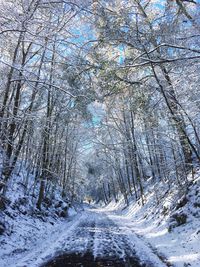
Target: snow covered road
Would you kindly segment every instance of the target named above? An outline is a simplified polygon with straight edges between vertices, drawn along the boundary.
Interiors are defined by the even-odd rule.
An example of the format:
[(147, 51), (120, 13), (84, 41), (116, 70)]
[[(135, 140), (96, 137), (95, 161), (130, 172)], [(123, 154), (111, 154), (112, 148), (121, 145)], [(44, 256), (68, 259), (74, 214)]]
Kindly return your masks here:
[[(86, 265), (82, 266), (97, 266), (94, 262), (104, 262), (105, 266), (123, 266), (124, 261), (131, 262), (131, 265), (125, 265), (128, 266), (144, 266), (138, 262), (140, 261), (135, 254), (134, 247), (128, 241), (126, 236), (120, 232), (119, 228), (103, 213), (97, 211), (93, 209), (85, 211), (83, 216), (79, 222), (75, 230), (70, 233), (62, 243), (63, 250), (58, 258), (57, 265), (51, 261), (43, 266), (66, 266), (60, 263), (64, 264), (65, 253), (68, 255), (79, 255), (79, 263), (81, 262)], [(76, 262), (71, 262), (71, 266), (76, 266)], [(115, 261), (115, 265), (110, 265), (111, 261)], [(90, 256), (87, 263), (86, 262), (89, 254)], [(72, 257), (71, 261), (74, 260), (75, 261), (74, 257)], [(69, 262), (69, 258), (67, 255), (67, 259)]]
[(120, 225), (120, 220), (115, 223), (111, 215), (102, 210), (94, 209), (87, 209), (84, 213), (76, 227), (63, 241), (62, 245), (63, 249), (58, 256), (42, 266), (88, 266), (120, 266), (118, 267), (127, 266), (149, 266), (160, 267), (167, 266), (159, 257), (132, 232), (131, 233), (129, 228), (125, 229), (122, 221), (122, 225)]
[(167, 266), (154, 252), (131, 231), (123, 225), (123, 221), (119, 220), (102, 210), (96, 209), (86, 209), (69, 222), (63, 222), (57, 230), (44, 239), (43, 243), (38, 243), (37, 247), (33, 247), (24, 254), (22, 255), (21, 259), (17, 258), (12, 265), (10, 262), (9, 266), (16, 267), (63, 266), (85, 266), (89, 267), (96, 266), (116, 266), (114, 267), (132, 266), (136, 267), (138, 266), (157, 267)]

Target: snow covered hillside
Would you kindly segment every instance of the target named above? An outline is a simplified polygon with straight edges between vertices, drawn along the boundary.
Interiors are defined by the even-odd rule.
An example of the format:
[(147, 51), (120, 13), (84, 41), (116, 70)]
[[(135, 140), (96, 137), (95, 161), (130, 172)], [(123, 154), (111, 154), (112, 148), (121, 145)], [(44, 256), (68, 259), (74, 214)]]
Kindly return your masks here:
[[(28, 180), (29, 182), (25, 188), (24, 181), (24, 176), (26, 173), (24, 169), (18, 175), (14, 175), (10, 181), (9, 188), (5, 197), (1, 197), (0, 226), (0, 266), (11, 266), (11, 263), (15, 265), (18, 260), (22, 258), (22, 256), (34, 250), (43, 243), (47, 241), (50, 242), (50, 237), (57, 237), (59, 232), (64, 230), (67, 227), (66, 222), (70, 222), (72, 219), (82, 208), (77, 205), (74, 209), (66, 198), (62, 198), (60, 192), (59, 187), (50, 198), (46, 197), (41, 211), (36, 208), (36, 196), (38, 192), (38, 184), (34, 184), (34, 176), (30, 175)], [(34, 194), (32, 190), (33, 186), (35, 187)]]
[(141, 205), (141, 201), (136, 202), (132, 201), (128, 207), (125, 206), (123, 197), (117, 204), (113, 200), (105, 209), (106, 212), (112, 220), (116, 221), (120, 228), (123, 232), (134, 233), (140, 240), (139, 244), (147, 244), (156, 255), (171, 266), (184, 267), (189, 266), (196, 267), (200, 267), (200, 172), (198, 171), (195, 176), (193, 181), (190, 180), (187, 191), (171, 190), (165, 185), (157, 187), (155, 184), (148, 187), (148, 190), (145, 195), (145, 202), (144, 206)]

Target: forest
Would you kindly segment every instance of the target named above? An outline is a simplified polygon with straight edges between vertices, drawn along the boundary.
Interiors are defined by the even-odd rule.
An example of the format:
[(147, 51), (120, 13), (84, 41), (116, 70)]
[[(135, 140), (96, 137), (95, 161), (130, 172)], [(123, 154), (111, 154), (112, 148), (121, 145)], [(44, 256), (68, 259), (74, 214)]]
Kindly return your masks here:
[[(160, 219), (165, 218), (168, 232), (176, 231), (175, 227), (187, 227), (195, 233), (195, 240), (200, 241), (200, 101), (200, 0), (27, 0), (0, 0), (0, 197), (0, 249), (4, 247), (11, 234), (18, 231), (12, 230), (20, 221), (36, 218), (41, 228), (51, 220), (51, 226), (64, 218), (70, 217), (69, 213), (76, 213), (74, 221), (79, 220), (85, 205), (87, 214), (86, 221), (91, 219), (89, 205), (99, 210), (95, 215), (95, 225), (101, 219), (99, 213), (103, 206), (107, 208), (106, 212), (117, 211), (122, 215), (125, 209), (127, 216), (133, 216), (132, 206), (150, 214), (157, 208), (157, 215)], [(183, 262), (165, 266), (200, 266), (199, 246), (195, 242), (196, 254)], [(1, 267), (12, 266), (0, 252), (2, 258)], [(146, 266), (164, 266), (168, 261), (162, 260), (162, 264), (155, 262)], [(14, 263), (13, 267), (20, 266), (35, 266), (32, 262), (27, 265), (18, 265)], [(139, 265), (119, 265), (112, 266), (144, 266)], [(69, 266), (67, 265), (44, 265), (48, 266)], [(109, 266), (111, 265), (90, 265), (94, 266)]]

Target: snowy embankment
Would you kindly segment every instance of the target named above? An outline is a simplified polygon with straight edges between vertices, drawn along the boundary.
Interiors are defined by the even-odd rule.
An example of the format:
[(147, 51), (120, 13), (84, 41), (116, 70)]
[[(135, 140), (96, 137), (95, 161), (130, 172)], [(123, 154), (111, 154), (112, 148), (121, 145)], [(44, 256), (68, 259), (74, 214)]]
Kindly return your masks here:
[(82, 214), (76, 214), (72, 209), (71, 216), (65, 219), (56, 220), (52, 218), (47, 219), (45, 222), (37, 218), (33, 218), (22, 215), (17, 217), (14, 221), (12, 225), (12, 231), (9, 236), (5, 235), (0, 238), (0, 267), (32, 266), (38, 266), (43, 263), (46, 259), (45, 258), (46, 255), (54, 255), (56, 250), (57, 246), (56, 242), (59, 242), (59, 238), (63, 236), (63, 232), (69, 232), (70, 229), (75, 227), (74, 221), (75, 222), (74, 217), (76, 217), (76, 222), (78, 222)]
[[(1, 201), (0, 218), (0, 267), (4, 267), (11, 266), (16, 267), (18, 262), (27, 257), (35, 261), (40, 255), (42, 251), (46, 251), (58, 238), (60, 233), (66, 230), (74, 224), (74, 218), (80, 216), (77, 212), (81, 214), (81, 207), (76, 207), (76, 210), (70, 206), (69, 202), (61, 197), (59, 190), (56, 189), (52, 199), (46, 197), (41, 210), (36, 209), (36, 203), (37, 199), (38, 187), (34, 185), (34, 179), (30, 174), (27, 189), (24, 185), (23, 180), (23, 174), (22, 172), (18, 175), (13, 176), (10, 182), (8, 191), (6, 196), (5, 201)], [(33, 186), (35, 186), (35, 195), (32, 191)], [(33, 262), (31, 264), (27, 266), (33, 266)]]
[[(165, 184), (157, 186), (155, 184), (151, 186), (148, 185), (148, 190), (145, 195), (145, 204), (143, 207), (140, 202), (132, 202), (129, 206), (125, 208), (123, 198), (117, 203), (111, 202), (104, 210), (112, 220), (116, 222), (121, 230), (128, 235), (132, 242), (137, 242), (136, 235), (139, 239), (138, 248), (140, 259), (146, 247), (142, 248), (145, 244), (164, 262), (169, 266), (184, 267), (189, 266), (196, 267), (200, 267), (200, 174), (198, 171), (193, 180), (189, 182), (188, 190), (181, 193), (179, 189), (175, 190), (170, 190)], [(190, 176), (188, 180), (192, 180)]]

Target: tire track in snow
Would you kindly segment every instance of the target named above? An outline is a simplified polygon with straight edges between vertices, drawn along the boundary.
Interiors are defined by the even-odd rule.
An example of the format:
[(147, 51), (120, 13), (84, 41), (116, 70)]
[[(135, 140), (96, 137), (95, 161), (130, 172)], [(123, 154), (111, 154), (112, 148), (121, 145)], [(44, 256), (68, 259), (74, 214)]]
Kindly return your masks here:
[(95, 234), (94, 239), (95, 237), (94, 244), (94, 257), (98, 259), (99, 258), (112, 258), (117, 260), (121, 259), (127, 262), (128, 264), (130, 257), (133, 262), (135, 258), (135, 263), (138, 267), (138, 264), (139, 260), (135, 253), (134, 246), (134, 245), (128, 243), (128, 241), (126, 237), (126, 235), (122, 234), (122, 233), (114, 222), (108, 218), (105, 214), (101, 213), (97, 214), (97, 216)]

